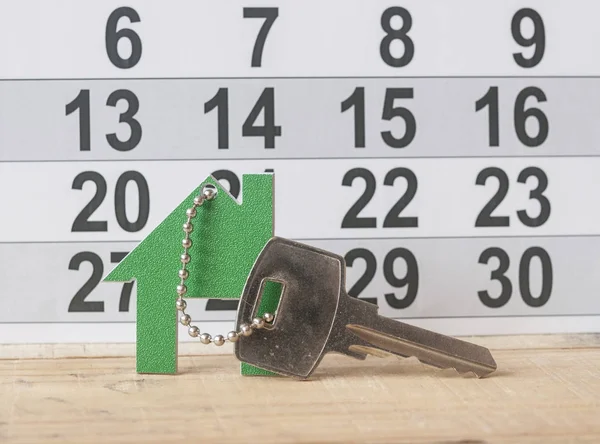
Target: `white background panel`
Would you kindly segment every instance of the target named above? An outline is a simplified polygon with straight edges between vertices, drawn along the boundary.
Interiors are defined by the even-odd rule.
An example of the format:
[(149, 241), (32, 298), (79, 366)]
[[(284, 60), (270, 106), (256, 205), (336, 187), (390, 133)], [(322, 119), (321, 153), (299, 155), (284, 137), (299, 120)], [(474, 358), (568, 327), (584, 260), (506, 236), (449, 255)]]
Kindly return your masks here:
[[(120, 311), (122, 284), (93, 282), (86, 300), (105, 303), (95, 312), (68, 311), (73, 298), (100, 269), (104, 276), (117, 261), (115, 254), (131, 250), (206, 176), (218, 170), (240, 181), (243, 174), (275, 170), (275, 233), (332, 251), (348, 258), (347, 289), (378, 302), (382, 314), (448, 334), (502, 334), (600, 331), (599, 279), (600, 211), (596, 196), (600, 195), (600, 108), (599, 3), (591, 0), (493, 0), (317, 1), (268, 0), (259, 4), (240, 2), (133, 0), (125, 4), (110, 0), (24, 0), (16, 3), (0, 0), (0, 259), (0, 342), (129, 342), (135, 340), (135, 286), (126, 310)], [(282, 128), (273, 148), (265, 148), (264, 138), (244, 135), (243, 125), (264, 88), (274, 88), (274, 123)], [(135, 24), (121, 17), (115, 29), (132, 29), (142, 45), (138, 63), (117, 67), (106, 52), (116, 48), (119, 57), (130, 58), (131, 44), (123, 37), (116, 47), (106, 33), (108, 17), (119, 7), (132, 7), (142, 20)], [(383, 12), (394, 5), (406, 9), (412, 23), (408, 33), (394, 32), (389, 55), (397, 58), (414, 46), (412, 58), (400, 68), (387, 65), (381, 54)], [(141, 127), (141, 142), (126, 152), (111, 147), (105, 136), (114, 132), (121, 141), (129, 137), (126, 99), (107, 105), (109, 96), (122, 89), (140, 104), (133, 117)], [(208, 310), (205, 300), (191, 300), (189, 312), (207, 328), (226, 332), (235, 318), (235, 310)], [(266, 38), (260, 66), (251, 66), (252, 53), (264, 19), (242, 17), (247, 7), (276, 7), (278, 15)], [(218, 148), (217, 109), (205, 113), (205, 105), (220, 88), (228, 88), (228, 150)], [(97, 193), (97, 184), (107, 187), (89, 220), (106, 222), (106, 230), (74, 231), (74, 221)], [(89, 89), (90, 151), (79, 149), (85, 106), (69, 114), (66, 108), (81, 91)], [(362, 121), (357, 103), (342, 113), (342, 104), (358, 87), (364, 87), (364, 148), (355, 148), (355, 123)], [(520, 31), (524, 39), (537, 35), (536, 44), (525, 48), (517, 43), (510, 24), (518, 11), (530, 9), (542, 19), (543, 28), (524, 18)], [(381, 137), (386, 130), (398, 138), (407, 128), (404, 118), (388, 114), (413, 114), (417, 134), (405, 148), (391, 148)], [(129, 222), (138, 218), (139, 196), (148, 202), (146, 219), (127, 232), (117, 210), (124, 210)], [(498, 88), (497, 126), (498, 146), (494, 146), (496, 113), (493, 104), (482, 107), (481, 98), (494, 87)], [(125, 173), (148, 184), (148, 193), (139, 194), (133, 181), (124, 189), (116, 186)], [(413, 98), (396, 98), (386, 105), (386, 90), (412, 87)], [(413, 226), (397, 227), (398, 219), (389, 212), (403, 201), (400, 217), (417, 218)], [(541, 55), (531, 67), (519, 66), (513, 54)], [(538, 178), (517, 181), (522, 171), (533, 171), (548, 186), (537, 194)], [(527, 139), (547, 125), (548, 134), (527, 146)], [(491, 216), (508, 219), (477, 219), (486, 205), (494, 207)], [(545, 98), (529, 96), (520, 105), (518, 95), (535, 90)], [(360, 205), (359, 222), (348, 215), (358, 201)], [(475, 183), (484, 170), (490, 175), (484, 186)], [(401, 300), (414, 290), (414, 300), (403, 307)], [(396, 16), (390, 26), (398, 30), (403, 22)], [(254, 123), (265, 123), (266, 106)]]
[[(453, 0), (405, 0), (398, 5), (409, 11), (412, 18), (412, 28), (408, 33), (414, 44), (414, 57), (409, 64), (401, 68), (391, 67), (384, 63), (379, 52), (381, 41), (385, 34), (381, 27), (381, 15), (391, 4), (384, 0), (370, 1), (269, 1), (256, 4), (241, 1), (219, 2), (176, 0), (170, 2), (133, 0), (126, 4), (137, 12), (141, 21), (132, 25), (126, 17), (120, 20), (116, 29), (131, 28), (138, 34), (142, 43), (142, 52), (138, 64), (128, 69), (117, 69), (108, 58), (105, 45), (106, 22), (111, 13), (123, 3), (110, 0), (81, 2), (76, 0), (51, 1), (26, 0), (15, 3), (4, 1), (0, 5), (0, 58), (9, 62), (0, 67), (0, 78), (174, 77), (313, 76), (541, 75), (599, 75), (600, 60), (595, 54), (600, 35), (595, 19), (600, 12), (598, 2), (582, 0), (535, 0), (524, 3), (519, 0)], [(534, 8), (543, 19), (547, 41), (543, 61), (533, 70), (523, 69), (513, 61), (513, 52), (524, 52), (529, 57), (533, 48), (524, 49), (517, 45), (511, 34), (511, 19), (523, 7)], [(243, 19), (243, 7), (270, 7), (279, 7), (279, 14), (266, 39), (261, 68), (251, 67), (251, 56), (257, 34), (263, 19)], [(391, 54), (399, 58), (403, 53), (403, 45), (396, 40), (391, 47)], [(122, 57), (129, 57), (131, 45), (124, 40), (119, 46)], [(530, 35), (532, 24), (523, 23), (523, 34)], [(396, 29), (401, 26), (401, 20), (392, 20)], [(7, 44), (16, 38), (20, 44)]]
[[(598, 331), (600, 316), (573, 317), (566, 316), (534, 318), (527, 317), (507, 318), (449, 319), (410, 319), (405, 322), (449, 335), (501, 335), (510, 332), (514, 334), (579, 333)], [(130, 343), (135, 341), (135, 323), (119, 324), (77, 323), (71, 324), (34, 324), (0, 324), (0, 343), (14, 343), (18, 344), (37, 343)], [(205, 354), (226, 352), (227, 348), (217, 349), (197, 343), (197, 338), (191, 338), (186, 334), (185, 327), (181, 326), (179, 330), (179, 341), (196, 342), (197, 347), (193, 354)], [(229, 322), (203, 322), (202, 329), (214, 335), (231, 330), (234, 321)]]
[[(378, 303), (381, 314), (395, 318), (453, 318), (529, 316), (600, 315), (600, 299), (593, 296), (600, 291), (600, 277), (595, 271), (600, 265), (600, 236), (595, 237), (408, 239), (386, 239), (308, 240), (304, 242), (343, 255), (348, 263), (346, 289), (352, 295)], [(0, 323), (131, 322), (136, 318), (136, 287), (123, 294), (124, 283), (100, 282), (119, 259), (114, 254), (126, 254), (136, 243), (82, 243), (0, 244), (2, 256), (11, 260), (2, 261), (4, 298), (0, 299)], [(235, 320), (235, 310), (216, 310), (204, 300), (189, 300), (194, 319), (201, 321)], [(83, 308), (79, 300), (83, 291), (85, 304), (97, 305)], [(36, 270), (36, 279), (30, 279), (31, 270)], [(479, 292), (487, 292), (487, 296), (480, 296)]]
[[(396, 78), (392, 79), (352, 79), (156, 80), (107, 80), (0, 82), (0, 160), (57, 160), (210, 159), (397, 157), (462, 157), (598, 155), (600, 146), (592, 141), (600, 138), (600, 79), (461, 78), (445, 79)], [(244, 136), (243, 125), (266, 88), (273, 88), (273, 123), (281, 128), (281, 135), (276, 137), (272, 148), (267, 148), (264, 137)], [(220, 149), (218, 142), (218, 109), (205, 113), (205, 107), (221, 88), (227, 88), (228, 149)], [(364, 88), (364, 131), (364, 147), (355, 147), (355, 122), (363, 122), (356, 104), (342, 112), (342, 106), (358, 88)], [(475, 106), (492, 88), (497, 88), (497, 105)], [(90, 128), (89, 150), (81, 151), (80, 123)], [(107, 140), (107, 134), (115, 134), (121, 142), (130, 142), (125, 151), (112, 148)], [(390, 147), (381, 135), (388, 130), (395, 139), (405, 139), (405, 147)], [(492, 131), (498, 133), (497, 146), (491, 146), (489, 119), (497, 107), (499, 116), (492, 121)], [(87, 90), (89, 95), (89, 119), (85, 117), (88, 107), (81, 102), (81, 92)], [(385, 121), (383, 113), (411, 113), (413, 122), (401, 114)], [(412, 94), (412, 98), (393, 98), (400, 88)], [(254, 126), (265, 124), (264, 111), (257, 117)], [(109, 97), (120, 98), (114, 107), (107, 104)]]
[[(0, 197), (7, 215), (0, 238), (0, 242), (46, 241), (142, 240), (193, 189), (215, 170), (229, 168), (238, 173), (261, 173), (266, 167), (275, 169), (275, 215), (278, 234), (285, 237), (316, 239), (343, 237), (359, 238), (397, 237), (500, 236), (513, 235), (518, 236), (600, 234), (600, 207), (589, 197), (600, 194), (600, 158), (564, 158), (504, 159), (403, 159), (251, 161), (242, 162), (209, 161), (138, 162), (58, 163), (0, 163)], [(115, 187), (119, 177), (129, 169), (141, 173), (148, 184), (150, 199), (149, 219), (144, 229), (134, 234), (120, 228), (115, 217)], [(74, 220), (96, 193), (96, 185), (90, 181), (84, 184), (83, 190), (72, 190), (73, 178), (85, 171), (94, 171), (106, 179), (107, 191), (104, 201), (89, 220), (107, 220), (108, 232), (71, 232)], [(418, 182), (415, 197), (400, 215), (418, 217), (418, 227), (396, 228), (383, 228), (383, 220), (407, 189), (406, 180), (400, 177), (392, 187), (384, 185), (385, 176), (392, 170), (401, 167), (413, 172)], [(341, 228), (343, 218), (365, 191), (365, 181), (357, 177), (351, 186), (342, 186), (343, 177), (354, 168), (366, 169), (375, 179), (375, 193), (358, 217), (376, 217), (376, 228)], [(498, 191), (498, 180), (491, 176), (484, 186), (474, 184), (481, 171), (489, 167), (498, 168), (506, 174), (509, 186), (505, 196), (491, 216), (509, 216), (510, 227), (475, 227), (476, 219), (484, 207)], [(540, 214), (540, 202), (529, 198), (530, 192), (538, 187), (538, 180), (533, 176), (524, 184), (517, 181), (519, 174), (527, 167), (536, 167), (547, 177), (548, 185), (543, 194), (549, 201), (550, 212), (546, 222), (538, 227), (527, 227), (517, 219), (517, 211), (524, 210), (533, 218)], [(137, 197), (135, 184), (130, 183), (127, 190), (127, 211), (130, 221), (137, 217)]]

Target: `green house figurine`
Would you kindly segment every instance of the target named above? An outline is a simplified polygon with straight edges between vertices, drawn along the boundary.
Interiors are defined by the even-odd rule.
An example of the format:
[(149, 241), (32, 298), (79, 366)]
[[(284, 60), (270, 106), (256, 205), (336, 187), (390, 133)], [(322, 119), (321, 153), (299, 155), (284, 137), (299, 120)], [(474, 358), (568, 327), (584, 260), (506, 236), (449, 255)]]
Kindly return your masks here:
[[(247, 174), (242, 176), (242, 189), (239, 203), (211, 175), (183, 201), (103, 279), (108, 282), (137, 282), (136, 343), (136, 369), (137, 373), (177, 374), (178, 312), (176, 307), (177, 293), (176, 289), (180, 281), (178, 273), (182, 266), (180, 257), (183, 252), (182, 242), (184, 238), (183, 225), (186, 221), (186, 210), (192, 206), (194, 197), (198, 196), (205, 184), (213, 184), (217, 189), (217, 197), (198, 206), (190, 238), (193, 245), (189, 248), (190, 262), (186, 265), (190, 275), (186, 282), (186, 298), (236, 299), (240, 297), (248, 275), (259, 253), (274, 233), (274, 174)], [(276, 309), (279, 296), (274, 290), (263, 295), (262, 310)], [(241, 363), (242, 375), (273, 375), (269, 372)], [(215, 346), (203, 345), (198, 342), (198, 347)]]

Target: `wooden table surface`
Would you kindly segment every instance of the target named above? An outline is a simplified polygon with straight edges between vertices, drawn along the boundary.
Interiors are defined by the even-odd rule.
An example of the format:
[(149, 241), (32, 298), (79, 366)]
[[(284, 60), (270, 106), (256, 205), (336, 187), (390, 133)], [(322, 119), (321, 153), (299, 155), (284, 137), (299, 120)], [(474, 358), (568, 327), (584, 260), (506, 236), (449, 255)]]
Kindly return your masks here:
[[(180, 356), (180, 373), (176, 375), (136, 375), (133, 357), (60, 357), (78, 354), (65, 352), (86, 350), (85, 346), (39, 346), (34, 356), (42, 354), (39, 350), (54, 350), (54, 359), (31, 358), (19, 348), (22, 357), (10, 360), (6, 348), (0, 355), (0, 443), (158, 443), (181, 442), (206, 443), (368, 442), (377, 443), (569, 443), (573, 442), (600, 443), (600, 335), (575, 335), (571, 336), (529, 336), (502, 338), (467, 338), (491, 349), (498, 364), (497, 372), (485, 379), (461, 376), (452, 370), (440, 370), (425, 366), (414, 359), (369, 357), (365, 362), (334, 355), (327, 356), (311, 381), (297, 381), (284, 378), (242, 377), (239, 373), (239, 364), (232, 355)], [(119, 345), (87, 348), (87, 355), (98, 349), (119, 354)]]

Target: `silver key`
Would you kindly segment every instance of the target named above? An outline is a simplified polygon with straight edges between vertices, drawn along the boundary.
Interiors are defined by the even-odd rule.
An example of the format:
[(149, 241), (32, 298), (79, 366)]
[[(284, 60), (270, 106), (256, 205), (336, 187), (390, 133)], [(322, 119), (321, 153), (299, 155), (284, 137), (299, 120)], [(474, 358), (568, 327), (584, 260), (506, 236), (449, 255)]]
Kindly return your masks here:
[(242, 336), (235, 344), (235, 354), (239, 360), (274, 373), (305, 379), (311, 375), (325, 354), (333, 351), (364, 360), (367, 354), (378, 356), (398, 355), (404, 357), (416, 356), (423, 363), (441, 368), (454, 368), (460, 373), (472, 372), (480, 378), (496, 370), (497, 366), (489, 350), (483, 347), (380, 316), (376, 305), (348, 296), (345, 290), (345, 262), (343, 257), (303, 244), (274, 236), (266, 245), (258, 257), (248, 277), (238, 309), (237, 324), (242, 324), (256, 317), (265, 283), (271, 281), (282, 284), (282, 292), (274, 321), (263, 328), (254, 330), (251, 336)]

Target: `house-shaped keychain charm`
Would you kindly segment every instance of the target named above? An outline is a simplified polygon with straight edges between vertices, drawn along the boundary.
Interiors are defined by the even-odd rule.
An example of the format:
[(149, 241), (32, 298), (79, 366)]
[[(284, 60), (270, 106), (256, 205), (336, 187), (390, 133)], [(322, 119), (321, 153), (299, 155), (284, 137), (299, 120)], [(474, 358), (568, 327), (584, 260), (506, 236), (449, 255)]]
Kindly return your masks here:
[[(186, 280), (187, 292), (185, 298), (236, 299), (240, 297), (247, 278), (255, 260), (266, 243), (273, 235), (274, 217), (273, 174), (247, 174), (242, 176), (242, 190), (239, 202), (224, 189), (211, 175), (183, 201), (105, 277), (104, 281), (115, 282), (137, 282), (136, 343), (136, 369), (138, 373), (169, 374), (177, 373), (178, 313), (175, 302), (177, 298), (176, 288), (179, 283), (178, 272), (181, 267), (182, 241), (184, 237), (183, 226), (186, 220), (186, 209), (191, 207), (193, 200), (207, 183), (217, 187), (218, 197), (198, 207), (191, 234), (192, 246), (189, 251), (191, 260), (187, 267), (190, 277)], [(240, 368), (243, 375), (271, 375), (271, 373), (243, 363)], [(264, 294), (261, 306), (276, 308), (279, 295), (273, 292)]]

